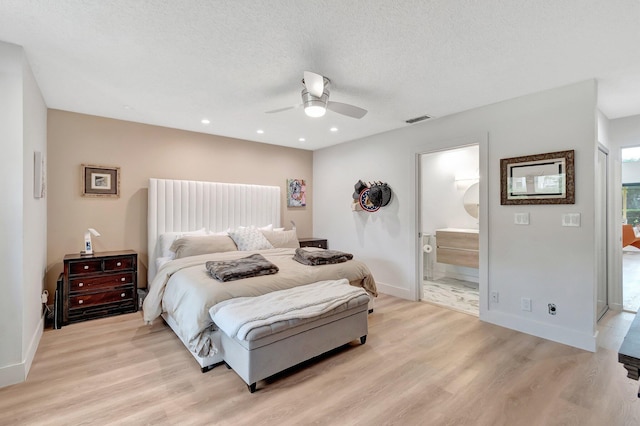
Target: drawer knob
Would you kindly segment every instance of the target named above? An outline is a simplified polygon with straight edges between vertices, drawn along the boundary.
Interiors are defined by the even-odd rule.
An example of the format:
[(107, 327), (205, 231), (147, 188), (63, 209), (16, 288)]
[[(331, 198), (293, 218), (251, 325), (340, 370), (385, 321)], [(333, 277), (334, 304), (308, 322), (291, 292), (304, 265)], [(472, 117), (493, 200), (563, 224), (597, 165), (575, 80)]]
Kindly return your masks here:
[(125, 276), (124, 278), (123, 276), (120, 281), (123, 282), (127, 281), (126, 280)]
[(116, 265), (116, 266), (120, 267), (118, 266), (122, 266), (122, 263), (121, 262), (117, 262)]
[(79, 300), (78, 303), (79, 304), (83, 304), (83, 300)]
[(88, 270), (89, 268), (88, 264), (87, 266), (86, 264), (84, 267), (84, 270)]
[(84, 283), (80, 282), (78, 285), (78, 287), (83, 287), (84, 285)]
[(124, 297), (127, 295), (125, 293), (121, 293), (121, 297), (125, 298)]

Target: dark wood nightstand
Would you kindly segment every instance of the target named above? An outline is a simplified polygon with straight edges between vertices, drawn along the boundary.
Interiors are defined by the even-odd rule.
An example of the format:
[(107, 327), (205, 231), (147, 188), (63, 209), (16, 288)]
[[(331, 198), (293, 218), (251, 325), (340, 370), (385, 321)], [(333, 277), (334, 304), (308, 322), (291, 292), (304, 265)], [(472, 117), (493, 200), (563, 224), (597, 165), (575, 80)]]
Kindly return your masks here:
[(328, 243), (327, 239), (313, 238), (300, 238), (299, 241), (300, 247), (316, 247), (326, 249), (328, 249)]
[(88, 256), (83, 256), (79, 254), (69, 254), (64, 257), (62, 308), (64, 325), (77, 322), (137, 311), (138, 306), (137, 285), (137, 252), (130, 250), (122, 251), (98, 252)]

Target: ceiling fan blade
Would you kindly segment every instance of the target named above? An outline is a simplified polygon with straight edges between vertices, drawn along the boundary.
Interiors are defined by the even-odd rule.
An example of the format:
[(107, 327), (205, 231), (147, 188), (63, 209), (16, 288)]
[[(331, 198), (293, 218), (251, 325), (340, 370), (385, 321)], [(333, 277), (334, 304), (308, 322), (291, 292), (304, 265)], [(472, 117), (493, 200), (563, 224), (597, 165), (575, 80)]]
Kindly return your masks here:
[(328, 109), (343, 115), (345, 115), (353, 118), (360, 119), (366, 115), (368, 111), (364, 109), (348, 104), (337, 102), (329, 101), (327, 105)]
[(268, 111), (264, 112), (269, 114), (272, 113), (284, 112), (282, 111), (284, 111), (298, 108), (302, 106), (301, 104), (297, 104), (299, 105), (290, 106), (273, 110)]
[(304, 71), (304, 83), (307, 90), (310, 94), (314, 96), (319, 98), (322, 96), (324, 89), (324, 77), (318, 74), (308, 71)]

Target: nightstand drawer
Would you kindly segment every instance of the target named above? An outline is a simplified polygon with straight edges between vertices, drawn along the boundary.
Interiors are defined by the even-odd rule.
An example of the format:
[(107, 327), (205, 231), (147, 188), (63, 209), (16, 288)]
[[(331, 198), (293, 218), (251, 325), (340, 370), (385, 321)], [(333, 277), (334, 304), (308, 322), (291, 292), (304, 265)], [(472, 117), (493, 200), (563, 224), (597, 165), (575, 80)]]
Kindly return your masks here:
[(315, 238), (302, 238), (300, 239), (299, 240), (299, 244), (301, 248), (304, 247), (314, 247), (326, 249), (328, 248), (328, 243), (327, 239)]
[(133, 256), (128, 256), (126, 257), (115, 258), (105, 259), (104, 262), (104, 271), (108, 272), (113, 271), (132, 269), (133, 265)]
[(73, 278), (69, 280), (69, 291), (72, 293), (82, 291), (89, 291), (106, 287), (123, 286), (132, 284), (134, 279), (133, 272), (125, 272), (125, 273), (84, 277)]
[(90, 273), (95, 272), (102, 272), (102, 264), (101, 260), (83, 260), (85, 261), (73, 262), (69, 263), (69, 271), (70, 275), (74, 275)]
[(70, 296), (69, 301), (70, 309), (81, 308), (103, 304), (133, 300), (133, 288), (126, 288), (122, 289), (90, 294), (86, 294), (75, 296)]

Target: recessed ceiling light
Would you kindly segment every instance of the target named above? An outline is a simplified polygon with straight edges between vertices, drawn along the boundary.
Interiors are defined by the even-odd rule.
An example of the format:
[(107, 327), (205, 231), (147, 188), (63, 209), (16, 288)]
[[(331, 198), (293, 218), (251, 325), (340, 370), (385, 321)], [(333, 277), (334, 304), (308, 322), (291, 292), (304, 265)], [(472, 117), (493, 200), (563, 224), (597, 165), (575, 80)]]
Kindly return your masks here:
[(338, 128), (336, 127), (331, 127), (330, 130), (332, 132), (337, 132), (338, 130)]
[(264, 130), (260, 129), (258, 129), (257, 132), (259, 134), (264, 134)]
[(124, 105), (123, 108), (127, 110), (131, 110), (133, 108), (129, 105)]
[(205, 118), (206, 119), (202, 119), (201, 122), (201, 123), (207, 125), (205, 124), (210, 124), (210, 120), (209, 120)]
[(307, 140), (305, 138), (301, 137), (300, 139), (299, 137), (299, 142), (304, 142)]

